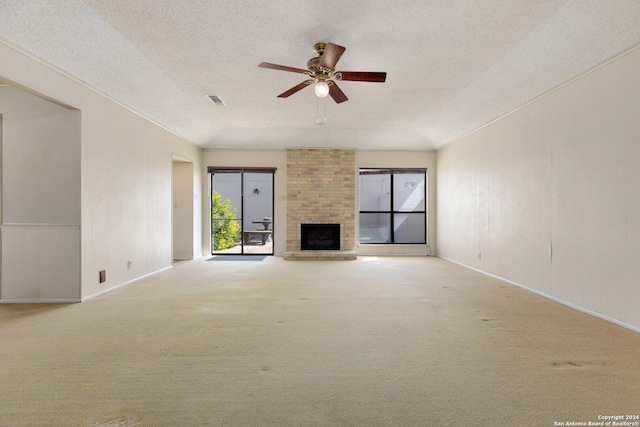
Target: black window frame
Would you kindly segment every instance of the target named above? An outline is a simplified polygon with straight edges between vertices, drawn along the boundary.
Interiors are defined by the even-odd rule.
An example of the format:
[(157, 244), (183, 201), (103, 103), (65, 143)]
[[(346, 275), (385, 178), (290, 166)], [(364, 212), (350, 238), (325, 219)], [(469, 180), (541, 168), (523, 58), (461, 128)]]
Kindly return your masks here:
[[(271, 204), (271, 219), (274, 220), (275, 210), (275, 174), (278, 168), (258, 167), (222, 167), (208, 166), (207, 171), (209, 175), (209, 221), (212, 225), (212, 219), (211, 215), (212, 207), (212, 193), (214, 190), (214, 176), (217, 174), (235, 174), (233, 173), (241, 174), (240, 185), (241, 213), (242, 211), (241, 224), (241, 230), (244, 234), (245, 228), (245, 211), (244, 207), (245, 189), (245, 182), (244, 175), (247, 173), (258, 173), (271, 174), (272, 197)], [(213, 242), (210, 242), (211, 255), (220, 256), (228, 256), (241, 255), (239, 256), (255, 255), (274, 256), (275, 245), (272, 245), (271, 252), (245, 252), (245, 244), (244, 237), (241, 241), (241, 249), (240, 253), (221, 253), (213, 250)], [(272, 238), (275, 239), (275, 223), (271, 223)]]
[[(390, 193), (389, 210), (361, 210), (359, 205), (359, 219), (362, 214), (388, 214), (390, 227), (389, 232), (389, 242), (361, 242), (361, 236), (358, 237), (359, 244), (374, 245), (428, 245), (427, 214), (428, 209), (427, 188), (427, 169), (415, 168), (359, 168), (359, 185), (361, 175), (390, 175)], [(406, 211), (394, 210), (394, 174), (424, 174), (424, 210), (418, 211)], [(424, 214), (424, 242), (420, 243), (404, 242), (395, 242), (395, 226), (394, 222), (396, 214)]]

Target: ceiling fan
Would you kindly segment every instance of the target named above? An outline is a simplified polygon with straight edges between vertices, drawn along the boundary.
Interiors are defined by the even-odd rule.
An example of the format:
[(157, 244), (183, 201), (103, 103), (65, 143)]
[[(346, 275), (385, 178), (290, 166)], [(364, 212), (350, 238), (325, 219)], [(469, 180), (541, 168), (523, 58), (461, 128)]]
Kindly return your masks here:
[(344, 52), (346, 48), (332, 43), (324, 43), (320, 42), (315, 44), (313, 50), (317, 56), (311, 59), (307, 63), (307, 69), (291, 67), (265, 62), (260, 63), (258, 67), (304, 74), (311, 78), (304, 81), (279, 95), (277, 97), (286, 98), (293, 94), (310, 85), (315, 82), (315, 92), (317, 96), (323, 98), (330, 95), (337, 104), (349, 100), (335, 82), (337, 81), (385, 82), (386, 78), (386, 72), (335, 71), (335, 66), (338, 61)]

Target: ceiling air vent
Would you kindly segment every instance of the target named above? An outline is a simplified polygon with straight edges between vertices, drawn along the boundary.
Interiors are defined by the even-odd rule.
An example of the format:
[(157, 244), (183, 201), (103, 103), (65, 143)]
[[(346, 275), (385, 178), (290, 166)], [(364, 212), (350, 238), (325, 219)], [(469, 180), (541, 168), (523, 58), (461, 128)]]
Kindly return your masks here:
[(208, 97), (215, 105), (222, 106), (226, 105), (225, 103), (219, 96), (215, 95), (209, 95)]

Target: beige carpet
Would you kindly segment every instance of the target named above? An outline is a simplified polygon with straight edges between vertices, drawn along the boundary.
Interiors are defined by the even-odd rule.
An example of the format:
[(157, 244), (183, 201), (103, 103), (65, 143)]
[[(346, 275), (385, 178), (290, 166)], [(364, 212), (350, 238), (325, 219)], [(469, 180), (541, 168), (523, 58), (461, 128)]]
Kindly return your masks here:
[(356, 261), (287, 261), (272, 257), (260, 262), (182, 262), (174, 268), (80, 305), (0, 306), (0, 426), (546, 426), (569, 421), (598, 421), (598, 415), (640, 414), (640, 334), (625, 329), (436, 258), (360, 258)]

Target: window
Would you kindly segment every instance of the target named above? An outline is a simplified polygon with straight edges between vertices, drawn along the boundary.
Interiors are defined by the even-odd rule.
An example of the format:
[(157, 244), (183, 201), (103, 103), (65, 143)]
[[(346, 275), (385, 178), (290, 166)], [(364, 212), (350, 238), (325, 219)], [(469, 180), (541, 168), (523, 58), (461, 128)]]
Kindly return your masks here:
[(359, 225), (360, 243), (375, 244), (426, 244), (426, 169), (360, 169), (360, 204)]

